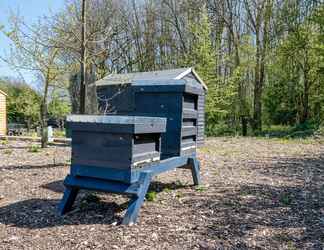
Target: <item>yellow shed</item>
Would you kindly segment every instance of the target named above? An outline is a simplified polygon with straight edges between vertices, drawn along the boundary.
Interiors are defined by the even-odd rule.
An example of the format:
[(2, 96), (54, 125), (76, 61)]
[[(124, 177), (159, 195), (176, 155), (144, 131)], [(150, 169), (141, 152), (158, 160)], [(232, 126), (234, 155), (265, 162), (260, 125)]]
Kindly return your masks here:
[(7, 131), (7, 117), (6, 102), (7, 94), (1, 90), (0, 91), (0, 135), (6, 135)]

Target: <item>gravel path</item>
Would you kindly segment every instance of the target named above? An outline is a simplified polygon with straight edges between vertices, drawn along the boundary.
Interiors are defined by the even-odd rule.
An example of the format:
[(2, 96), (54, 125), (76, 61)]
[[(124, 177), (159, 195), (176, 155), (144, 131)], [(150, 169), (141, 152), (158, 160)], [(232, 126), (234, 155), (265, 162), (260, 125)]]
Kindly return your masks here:
[(61, 218), (57, 213), (56, 207), (64, 189), (62, 182), (69, 170), (70, 147), (51, 147), (45, 150), (35, 150), (26, 142), (0, 142), (0, 249), (324, 249), (324, 144), (314, 140), (286, 140), (243, 138), (216, 138), (207, 140), (205, 147), (199, 150), (203, 184), (199, 187), (193, 187), (190, 171), (182, 169), (162, 174), (156, 178), (149, 189), (157, 194), (154, 201), (146, 201), (141, 209), (138, 223), (129, 227), (118, 225), (127, 205), (127, 198), (119, 195), (97, 194), (83, 192), (79, 195), (73, 211)]

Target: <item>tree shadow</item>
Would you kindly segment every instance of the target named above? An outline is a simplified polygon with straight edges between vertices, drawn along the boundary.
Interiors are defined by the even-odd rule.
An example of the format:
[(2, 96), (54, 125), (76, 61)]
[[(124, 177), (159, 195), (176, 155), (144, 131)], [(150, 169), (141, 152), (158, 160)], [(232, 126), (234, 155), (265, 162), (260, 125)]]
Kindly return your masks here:
[(204, 228), (201, 228), (201, 234), (217, 240), (230, 242), (230, 247), (236, 249), (249, 249), (244, 245), (249, 237), (266, 248), (281, 249), (283, 244), (289, 245), (294, 249), (323, 249), (324, 243), (324, 160), (322, 156), (311, 158), (286, 158), (276, 159), (276, 163), (260, 166), (252, 169), (262, 176), (267, 176), (272, 180), (290, 178), (290, 182), (278, 185), (250, 183), (237, 186), (219, 187), (213, 183), (212, 189), (215, 194), (207, 198), (203, 195), (193, 201), (189, 200), (184, 203), (194, 212), (199, 210), (206, 219)]

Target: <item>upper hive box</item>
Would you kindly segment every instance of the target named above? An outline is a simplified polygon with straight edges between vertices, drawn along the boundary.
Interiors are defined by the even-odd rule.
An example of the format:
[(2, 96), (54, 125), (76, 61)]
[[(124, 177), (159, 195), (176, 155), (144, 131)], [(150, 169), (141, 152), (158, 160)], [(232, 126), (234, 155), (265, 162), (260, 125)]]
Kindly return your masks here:
[(167, 118), (167, 126), (166, 133), (162, 135), (162, 145), (161, 158), (164, 159), (176, 156), (181, 156), (195, 154), (197, 145), (202, 144), (204, 140), (205, 108), (205, 95), (207, 88), (195, 71), (191, 68), (125, 74), (112, 74), (96, 82), (97, 93), (99, 102), (99, 109), (102, 114), (109, 114), (164, 117)]

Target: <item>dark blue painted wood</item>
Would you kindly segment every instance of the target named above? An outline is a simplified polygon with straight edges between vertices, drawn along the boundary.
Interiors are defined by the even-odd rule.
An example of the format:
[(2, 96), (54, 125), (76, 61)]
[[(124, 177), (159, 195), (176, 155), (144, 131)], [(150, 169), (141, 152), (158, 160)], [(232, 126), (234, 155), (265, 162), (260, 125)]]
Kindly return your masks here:
[(166, 118), (137, 116), (121, 116), (73, 115), (68, 117), (67, 121), (69, 126), (72, 131), (72, 157), (71, 161), (73, 166), (92, 166), (105, 168), (120, 169), (128, 170), (139, 165), (144, 165), (143, 161), (148, 162), (160, 159), (160, 153), (161, 133), (166, 132)]
[(151, 179), (151, 173), (149, 172), (141, 172), (139, 178), (138, 184), (137, 195), (131, 198), (125, 215), (121, 224), (128, 225), (132, 223), (135, 223), (138, 216), (139, 211), (144, 201), (144, 199), (149, 187)]
[(128, 169), (123, 169), (109, 168), (109, 166), (103, 167), (92, 166), (86, 165), (71, 165), (71, 175), (76, 176), (83, 176), (88, 177), (99, 178), (109, 180), (118, 181), (126, 183), (132, 183), (138, 181), (133, 179), (132, 180), (131, 171)]
[(68, 186), (66, 186), (63, 197), (59, 205), (59, 213), (62, 215), (70, 211), (78, 193), (79, 189), (78, 187)]
[[(176, 168), (185, 166), (191, 168), (194, 185), (200, 185), (199, 163), (194, 154), (190, 156), (178, 157), (170, 158), (151, 165), (151, 166), (140, 169), (132, 170), (130, 178), (135, 182), (127, 183), (110, 179), (109, 179), (114, 171), (118, 171), (115, 176), (121, 175), (120, 171), (112, 169), (105, 169), (99, 168), (103, 175), (99, 177), (95, 178), (91, 176), (83, 176), (75, 175), (75, 171), (85, 169), (85, 168), (78, 166), (72, 166), (71, 169), (71, 174), (66, 177), (64, 184), (66, 187), (62, 200), (59, 206), (59, 210), (62, 215), (71, 210), (79, 189), (83, 189), (94, 190), (104, 192), (116, 193), (130, 195), (132, 196), (129, 205), (122, 223), (125, 224), (135, 223), (141, 206), (143, 204), (145, 196), (149, 187), (151, 179), (154, 175)], [(87, 173), (91, 173), (94, 171), (89, 168)]]
[(63, 184), (67, 187), (72, 187), (81, 189), (85, 189), (97, 191), (102, 192), (107, 192), (121, 194), (125, 194), (138, 195), (138, 191), (139, 187), (138, 183), (128, 184), (123, 183), (121, 182), (113, 181), (109, 181), (101, 179), (96, 178), (84, 177), (78, 177), (70, 175), (68, 175), (65, 179)]
[(190, 158), (188, 161), (188, 162), (191, 167), (192, 174), (194, 185), (199, 185), (201, 184), (200, 173), (200, 162), (195, 158)]

